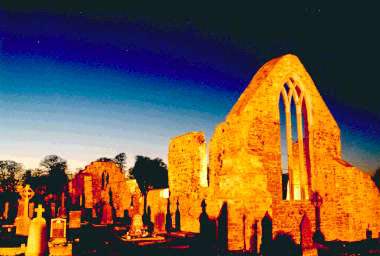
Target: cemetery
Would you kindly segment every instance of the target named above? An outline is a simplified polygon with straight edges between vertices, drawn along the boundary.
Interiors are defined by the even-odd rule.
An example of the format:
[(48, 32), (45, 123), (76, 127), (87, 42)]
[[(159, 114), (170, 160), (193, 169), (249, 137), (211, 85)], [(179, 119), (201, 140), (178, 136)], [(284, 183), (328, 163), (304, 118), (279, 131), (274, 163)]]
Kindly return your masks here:
[[(258, 71), (222, 123), (218, 124), (208, 146), (204, 133), (195, 131), (174, 137), (169, 141), (167, 187), (143, 187), (135, 174), (135, 179), (125, 176), (121, 167), (115, 161), (100, 159), (92, 162), (69, 179), (63, 190), (53, 194), (42, 193), (40, 186), (35, 192), (29, 184), (17, 185), (17, 196), (2, 201), (0, 255), (54, 255), (58, 256), (81, 255), (241, 255), (347, 255), (351, 253), (374, 255), (380, 254), (380, 192), (369, 175), (341, 158), (340, 128), (323, 100), (311, 78), (298, 58), (293, 55), (285, 55), (268, 62)], [(286, 135), (287, 173), (283, 173), (281, 145), (281, 133)], [(279, 100), (284, 102), (285, 120), (281, 120)], [(291, 104), (297, 109), (295, 123), (291, 116)], [(292, 138), (292, 126), (298, 134), (297, 139)]]

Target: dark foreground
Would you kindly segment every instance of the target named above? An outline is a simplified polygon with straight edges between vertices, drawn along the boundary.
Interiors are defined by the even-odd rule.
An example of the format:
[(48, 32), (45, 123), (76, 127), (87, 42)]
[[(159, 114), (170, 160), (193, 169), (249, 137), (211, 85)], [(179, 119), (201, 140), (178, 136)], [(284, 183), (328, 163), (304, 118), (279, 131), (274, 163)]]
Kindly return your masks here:
[[(204, 255), (256, 255), (252, 252), (227, 252), (219, 247), (215, 242), (198, 234), (173, 233), (165, 236), (165, 242), (161, 242), (157, 243), (140, 245), (136, 243), (125, 242), (121, 240), (117, 233), (110, 228), (95, 228), (91, 226), (86, 226), (76, 233), (71, 234), (80, 238), (79, 243), (74, 244), (73, 255), (80, 255), (139, 255), (195, 255), (199, 256)], [(333, 241), (325, 242), (318, 246), (318, 255), (322, 256), (335, 255), (339, 256), (358, 255), (380, 255), (380, 239), (371, 239), (351, 243), (339, 241)], [(292, 244), (286, 243), (286, 241), (274, 241), (272, 248), (271, 255), (301, 255), (299, 246)]]
[[(78, 230), (68, 230), (68, 240), (73, 241), (73, 255), (100, 255), (104, 256), (109, 255), (120, 256), (134, 255), (132, 256), (147, 255), (194, 255), (198, 256), (205, 255), (258, 255), (252, 252), (227, 252), (207, 237), (203, 237), (198, 234), (185, 233), (181, 232), (178, 233), (164, 234), (165, 240), (161, 242), (153, 243), (124, 242), (120, 237), (121, 233), (116, 232), (110, 227), (95, 227), (91, 225), (87, 225)], [(328, 241), (318, 245), (318, 255), (323, 256), (345, 256), (358, 255), (362, 256), (367, 255), (380, 255), (380, 239), (370, 239), (357, 242)], [(277, 255), (293, 255), (291, 256), (301, 255), (299, 246), (285, 239), (281, 241), (273, 241), (270, 250), (270, 256)], [(26, 242), (25, 238), (16, 237), (8, 237), (3, 233), (0, 239), (0, 247), (11, 247), (22, 242)]]

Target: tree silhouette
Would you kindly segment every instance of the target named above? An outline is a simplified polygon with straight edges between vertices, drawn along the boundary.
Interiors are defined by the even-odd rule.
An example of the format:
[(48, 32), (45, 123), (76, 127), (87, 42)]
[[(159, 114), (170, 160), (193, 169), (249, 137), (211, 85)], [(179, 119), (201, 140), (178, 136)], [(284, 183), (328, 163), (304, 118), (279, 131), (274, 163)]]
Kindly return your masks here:
[(134, 166), (131, 171), (131, 173), (135, 178), (137, 182), (141, 192), (144, 198), (144, 215), (146, 218), (147, 195), (149, 190), (159, 188), (168, 188), (168, 178), (167, 167), (163, 160), (159, 158), (152, 159), (148, 157), (139, 155), (136, 157), (136, 161)]
[(52, 193), (53, 194), (60, 195), (63, 190), (64, 192), (65, 185), (67, 184), (68, 180), (67, 173), (66, 175), (67, 164), (66, 160), (65, 160), (60, 157), (56, 155), (48, 155), (41, 161), (40, 165), (44, 168), (45, 168), (48, 174), (47, 181), (48, 179), (48, 192)]
[(119, 154), (115, 156), (114, 161), (123, 171), (125, 170), (126, 160), (127, 158), (125, 153), (119, 153)]
[(95, 161), (106, 162), (112, 162), (113, 160), (113, 159), (105, 157), (101, 157), (99, 158)]
[(10, 192), (14, 192), (15, 188), (19, 181), (19, 175), (21, 174), (22, 170), (22, 166), (21, 164), (11, 160), (2, 160), (4, 161), (0, 161), (0, 187), (3, 191)]
[(23, 185), (30, 184), (33, 178), (32, 177), (32, 171), (31, 169), (27, 169), (27, 171), (26, 169), (22, 177), (22, 179)]
[(377, 187), (378, 187), (379, 190), (380, 188), (380, 166), (379, 169), (378, 167), (372, 177), (372, 179)]

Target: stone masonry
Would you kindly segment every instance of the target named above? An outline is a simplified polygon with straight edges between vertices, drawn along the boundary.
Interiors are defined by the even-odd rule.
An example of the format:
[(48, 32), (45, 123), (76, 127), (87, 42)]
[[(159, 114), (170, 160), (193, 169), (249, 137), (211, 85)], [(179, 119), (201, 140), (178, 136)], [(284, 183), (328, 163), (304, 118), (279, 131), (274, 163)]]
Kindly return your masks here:
[[(208, 216), (218, 222), (223, 204), (227, 203), (227, 238), (229, 250), (249, 250), (253, 224), (261, 222), (266, 213), (272, 218), (273, 236), (281, 230), (292, 235), (296, 242), (300, 242), (300, 223), (305, 213), (310, 220), (312, 230), (316, 231), (316, 211), (311, 199), (316, 191), (322, 198), (323, 202), (320, 209), (320, 228), (327, 240), (337, 239), (351, 241), (365, 239), (367, 225), (377, 235), (380, 230), (380, 199), (378, 190), (368, 174), (344, 161), (341, 157), (340, 129), (330, 112), (309, 75), (297, 57), (293, 55), (285, 55), (267, 62), (255, 75), (223, 122), (217, 125), (206, 152), (206, 140), (203, 132), (192, 132), (173, 138), (169, 144), (168, 163), (171, 212), (175, 212), (178, 199), (181, 216), (181, 230), (199, 232), (199, 217), (201, 213), (201, 202), (205, 198)], [(283, 200), (282, 193), (281, 132), (283, 126), (286, 130), (286, 136), (289, 183), (289, 196)], [(284, 101), (286, 121), (281, 127), (279, 103), (280, 98)], [(257, 239), (260, 245), (263, 228), (258, 224)], [(292, 103), (294, 105), (296, 121), (291, 119)], [(296, 129), (298, 139), (292, 138), (292, 129)]]
[(124, 213), (124, 210), (128, 210), (132, 215), (135, 212), (139, 212), (141, 193), (135, 180), (130, 180), (126, 179), (124, 173), (118, 165), (112, 161), (94, 161), (85, 167), (85, 169), (76, 174), (69, 184), (71, 200), (74, 205), (79, 205), (82, 207), (95, 209), (99, 205), (103, 204), (111, 200), (110, 195), (112, 195), (112, 199), (113, 207), (115, 208), (117, 217), (123, 217)]

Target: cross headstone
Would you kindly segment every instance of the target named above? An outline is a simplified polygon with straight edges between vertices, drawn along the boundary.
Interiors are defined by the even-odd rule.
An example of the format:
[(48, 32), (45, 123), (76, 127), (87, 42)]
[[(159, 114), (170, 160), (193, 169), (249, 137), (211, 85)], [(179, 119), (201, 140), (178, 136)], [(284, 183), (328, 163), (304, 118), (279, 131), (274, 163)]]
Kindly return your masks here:
[(58, 214), (60, 217), (65, 218), (66, 216), (65, 200), (65, 196), (64, 192), (62, 192), (61, 197), (61, 206), (59, 207)]
[(37, 212), (37, 217), (35, 218), (42, 218), (42, 213), (46, 211), (45, 210), (40, 203), (37, 208), (35, 210), (36, 214)]
[(28, 214), (29, 208), (29, 200), (34, 196), (34, 192), (33, 191), (28, 184), (24, 187), (20, 186), (17, 189), (17, 190), (21, 197), (20, 201), (19, 199), (19, 204), (18, 215), (15, 220), (16, 230), (16, 235), (18, 235), (27, 236), (29, 232), (30, 219)]
[(29, 184), (27, 184), (21, 192), (21, 195), (24, 200), (24, 205), (27, 207), (24, 207), (24, 217), (28, 216), (28, 211), (29, 201), (34, 195), (34, 193), (32, 189), (31, 189)]
[(316, 230), (314, 236), (314, 241), (318, 242), (322, 242), (324, 240), (324, 236), (321, 230), (321, 218), (320, 213), (321, 207), (323, 203), (323, 199), (320, 194), (317, 191), (312, 194), (311, 202), (313, 203), (313, 204), (315, 208), (315, 220)]
[(46, 226), (46, 222), (44, 218), (42, 217), (42, 213), (45, 211), (42, 206), (43, 205), (39, 204), (35, 211), (37, 214), (36, 218), (33, 219), (30, 225), (29, 232), (29, 234), (27, 242), (27, 247), (25, 255), (46, 255), (48, 251), (47, 241)]

